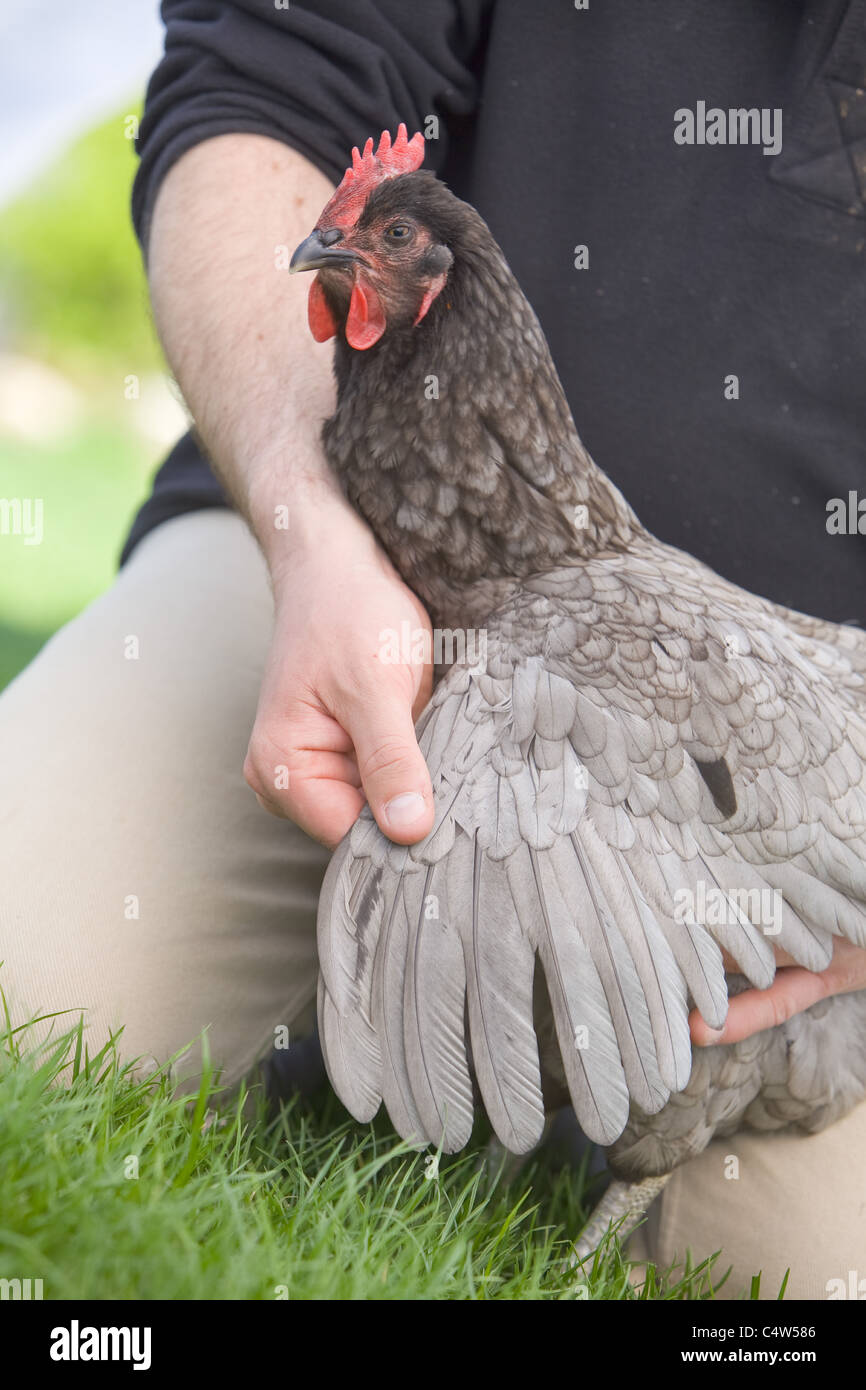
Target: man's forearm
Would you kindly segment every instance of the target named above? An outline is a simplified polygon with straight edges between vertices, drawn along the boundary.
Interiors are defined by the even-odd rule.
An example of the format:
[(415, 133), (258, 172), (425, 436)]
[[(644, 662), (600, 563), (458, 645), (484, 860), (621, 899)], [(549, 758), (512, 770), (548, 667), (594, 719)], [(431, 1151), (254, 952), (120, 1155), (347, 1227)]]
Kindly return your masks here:
[[(334, 407), (330, 345), (316, 345), (305, 326), (308, 284), (286, 274), (284, 263), (278, 266), (278, 247), (292, 248), (310, 231), (333, 187), (307, 159), (280, 142), (254, 135), (231, 134), (196, 145), (167, 174), (156, 200), (149, 239), (148, 272), (156, 323), (165, 351), (218, 475), (255, 531), (273, 572), (290, 550), (318, 545), (337, 512), (349, 511), (325, 462), (320, 443), (321, 423)], [(289, 530), (275, 526), (276, 508), (289, 506)]]
[[(399, 843), (411, 843), (428, 833), (434, 816), (430, 777), (414, 735), (413, 720), (430, 696), (430, 671), (422, 661), (383, 666), (377, 657), (383, 630), (406, 622), (424, 631), (427, 615), (387, 562), (368, 527), (349, 505), (327, 466), (320, 440), (321, 423), (335, 408), (330, 346), (315, 344), (306, 324), (307, 285), (276, 266), (275, 248), (294, 248), (313, 228), (332, 190), (327, 180), (297, 152), (264, 137), (234, 134), (197, 145), (172, 167), (160, 188), (151, 224), (148, 266), (156, 323), (169, 360), (218, 474), (253, 527), (269, 564), (275, 599), (274, 630), (245, 766), (246, 779), (267, 809), (286, 815), (332, 847), (347, 832), (367, 799), (381, 827)], [(288, 529), (276, 525), (278, 508), (288, 507)]]

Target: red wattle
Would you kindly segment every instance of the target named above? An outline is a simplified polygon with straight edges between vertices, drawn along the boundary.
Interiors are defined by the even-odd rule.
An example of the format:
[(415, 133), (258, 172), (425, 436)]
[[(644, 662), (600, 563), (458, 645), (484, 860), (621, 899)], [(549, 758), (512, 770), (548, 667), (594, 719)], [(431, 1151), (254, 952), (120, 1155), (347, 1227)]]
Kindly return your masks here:
[(311, 284), (308, 300), (308, 322), (312, 335), (317, 342), (324, 342), (336, 336), (338, 329), (330, 308), (327, 303), (322, 285), (317, 274)]

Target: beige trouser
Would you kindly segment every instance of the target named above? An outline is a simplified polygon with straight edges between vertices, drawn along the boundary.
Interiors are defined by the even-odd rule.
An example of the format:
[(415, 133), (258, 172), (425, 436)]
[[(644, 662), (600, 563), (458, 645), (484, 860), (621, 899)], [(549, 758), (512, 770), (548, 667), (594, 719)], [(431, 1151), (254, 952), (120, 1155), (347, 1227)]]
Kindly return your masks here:
[[(296, 1036), (311, 1027), (316, 978), (315, 903), (327, 855), (294, 827), (263, 812), (241, 777), (271, 625), (271, 602), (263, 563), (242, 522), (233, 514), (213, 509), (172, 520), (144, 539), (110, 591), (52, 639), (32, 665), (0, 697), (0, 962), (0, 976), (17, 1024), (39, 1012), (70, 1010), (65, 1026), (83, 1011), (91, 1050), (122, 1024), (121, 1054), (166, 1059), (207, 1030), (211, 1055), (231, 1084), (268, 1053), (280, 1026)], [(823, 1135), (810, 1138), (741, 1136), (716, 1144), (672, 1180), (633, 1252), (668, 1266), (690, 1248), (696, 1261), (721, 1248), (720, 1268), (735, 1265), (722, 1296), (734, 1297), (762, 1270), (762, 1295), (773, 1298), (790, 1264), (789, 1296), (825, 1298), (829, 1280), (866, 1290), (866, 1106)], [(194, 1077), (199, 1051), (194, 1045), (177, 1071)], [(729, 1178), (728, 1154), (738, 1158), (739, 1178)]]

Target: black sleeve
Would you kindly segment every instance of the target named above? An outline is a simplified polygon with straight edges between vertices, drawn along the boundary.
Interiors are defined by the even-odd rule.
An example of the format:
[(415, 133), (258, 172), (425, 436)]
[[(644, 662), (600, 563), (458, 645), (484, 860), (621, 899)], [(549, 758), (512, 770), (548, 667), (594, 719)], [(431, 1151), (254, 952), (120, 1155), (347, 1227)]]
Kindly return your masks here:
[(297, 149), (337, 182), (343, 174), (351, 147), (405, 120), (410, 132), (423, 128), (427, 115), (440, 116), (440, 139), (429, 141), (428, 165), (439, 170), (445, 157), (448, 119), (470, 114), (477, 94), (473, 67), (492, 0), (291, 0), (287, 9), (270, 0), (163, 0), (162, 15), (166, 28), (165, 54), (150, 80), (138, 144), (140, 163), (133, 190), (133, 222), (144, 246), (159, 181), (183, 152), (207, 138), (231, 132), (252, 132), (279, 138)]

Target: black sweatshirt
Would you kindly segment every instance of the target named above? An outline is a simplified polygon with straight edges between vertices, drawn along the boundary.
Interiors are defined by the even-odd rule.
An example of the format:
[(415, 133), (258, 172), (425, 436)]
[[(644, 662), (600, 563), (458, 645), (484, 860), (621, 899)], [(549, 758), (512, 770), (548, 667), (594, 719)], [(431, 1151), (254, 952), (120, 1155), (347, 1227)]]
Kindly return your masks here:
[[(856, 533), (856, 506), (866, 483), (866, 0), (663, 0), (590, 0), (585, 10), (566, 0), (293, 0), (286, 10), (272, 0), (163, 0), (167, 51), (149, 86), (133, 200), (134, 223), (143, 242), (159, 181), (184, 150), (215, 134), (243, 131), (270, 135), (291, 144), (338, 182), (353, 145), (405, 121), (411, 133), (438, 116), (439, 139), (429, 139), (426, 163), (485, 216), (544, 327), (580, 432), (590, 451), (655, 535), (692, 553), (741, 586), (790, 606), (837, 621), (866, 621), (866, 540)], [(166, 461), (124, 551), (160, 521), (190, 509), (225, 504), (219, 487), (189, 435)], [(727, 113), (755, 109), (754, 119)]]

